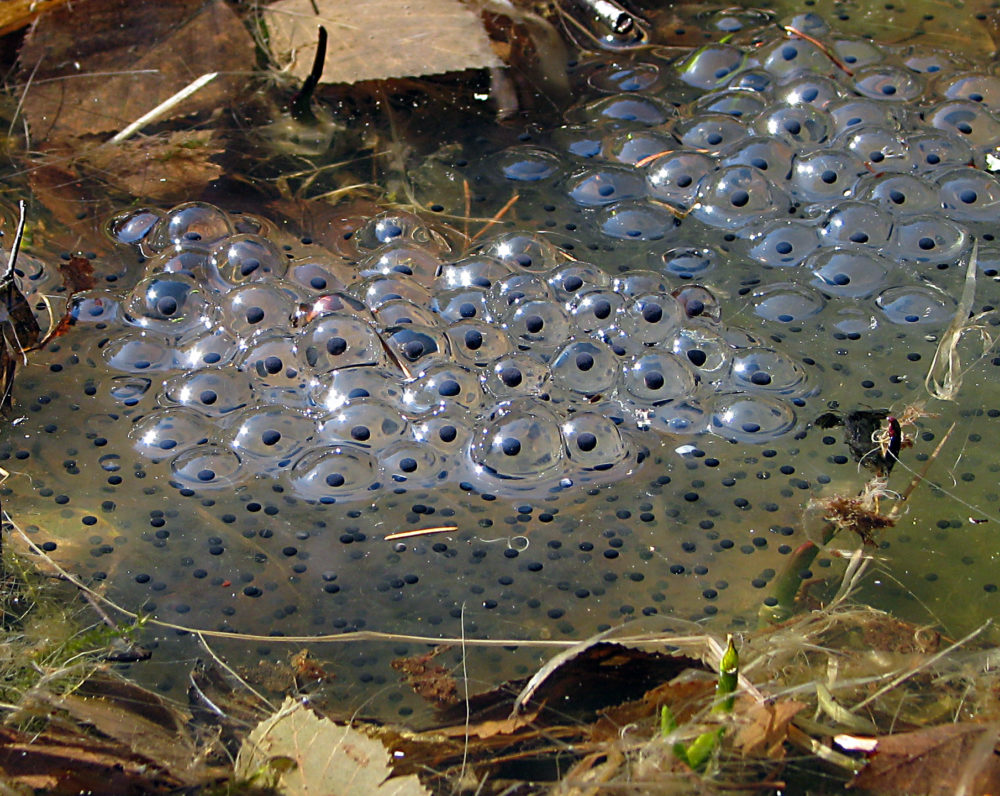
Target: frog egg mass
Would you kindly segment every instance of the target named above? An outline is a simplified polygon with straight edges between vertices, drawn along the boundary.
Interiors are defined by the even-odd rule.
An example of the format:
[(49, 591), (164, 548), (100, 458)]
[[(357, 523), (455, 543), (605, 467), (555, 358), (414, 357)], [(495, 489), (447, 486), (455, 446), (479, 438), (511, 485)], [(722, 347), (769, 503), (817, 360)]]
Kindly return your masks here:
[[(809, 14), (791, 25), (810, 40), (768, 26), (670, 62), (646, 52), (583, 61), (575, 70), (581, 96), (563, 125), (457, 166), (484, 203), (519, 199), (487, 238), (470, 245), (427, 213), (385, 212), (353, 230), (346, 255), (286, 237), (265, 220), (197, 202), (122, 212), (107, 224), (119, 258), (112, 279), (69, 300), (70, 326), (19, 370), (13, 390), (15, 422), (4, 430), (5, 508), (40, 549), (65, 568), (101, 585), (117, 602), (187, 627), (276, 635), (325, 634), (361, 629), (451, 637), (581, 637), (639, 615), (749, 622), (795, 546), (807, 538), (801, 517), (809, 499), (835, 489), (856, 491), (862, 480), (844, 444), (811, 422), (829, 408), (917, 401), (936, 340), (951, 321), (975, 239), (985, 286), (975, 308), (990, 300), (999, 255), (993, 239), (1000, 187), (988, 164), (1000, 139), (1000, 79), (904, 49), (843, 37)], [(33, 304), (54, 280), (47, 265), (18, 282)]]

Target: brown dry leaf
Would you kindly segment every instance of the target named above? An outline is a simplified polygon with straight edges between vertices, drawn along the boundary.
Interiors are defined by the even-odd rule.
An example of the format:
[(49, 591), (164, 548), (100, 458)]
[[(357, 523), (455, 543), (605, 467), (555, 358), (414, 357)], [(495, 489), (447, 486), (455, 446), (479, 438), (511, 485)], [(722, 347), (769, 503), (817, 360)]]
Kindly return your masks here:
[(367, 0), (359, 4), (342, 0), (315, 0), (319, 15), (314, 14), (312, 0), (280, 0), (264, 10), (274, 59), (285, 66), (293, 76), (301, 80), (310, 73), (316, 49), (318, 25), (324, 26), (330, 35), (321, 83), (353, 83), (361, 81), (438, 74), (447, 72), (502, 66), (494, 53), (480, 17), (473, 9), (457, 0), (410, 0), (406, 4), (393, 0)]
[(771, 703), (740, 698), (735, 711), (738, 717), (743, 723), (736, 735), (734, 745), (746, 757), (752, 756), (778, 759), (784, 756), (784, 744), (787, 739), (790, 721), (807, 705), (793, 700), (783, 700)]
[(0, 5), (0, 36), (5, 35), (28, 25), (44, 13), (67, 3), (69, 0), (4, 0)]
[(434, 657), (446, 650), (448, 646), (440, 646), (424, 654), (395, 659), (391, 663), (392, 668), (402, 673), (407, 684), (420, 696), (427, 701), (443, 706), (452, 705), (459, 701), (457, 683), (451, 671), (445, 667), (431, 663)]
[(236, 14), (224, 0), (215, 0), (206, 5), (200, 0), (162, 0), (154, 4), (127, 0), (92, 0), (66, 6), (44, 16), (27, 36), (19, 56), (21, 82), (32, 81), (23, 94), (23, 110), (30, 124), (33, 148), (41, 142), (65, 141), (92, 134), (106, 134), (124, 128), (203, 74), (215, 71), (224, 73), (176, 107), (170, 117), (211, 112), (225, 104), (242, 82), (239, 73), (249, 74), (254, 65), (254, 43)]
[(240, 749), (235, 766), (235, 776), (245, 779), (268, 771), (284, 794), (297, 795), (349, 796), (354, 793), (375, 796), (429, 796), (415, 775), (390, 779), (389, 755), (382, 743), (352, 728), (338, 725), (315, 714), (301, 702), (291, 697), (287, 697), (277, 712), (260, 723), (250, 734)]
[(485, 739), (500, 735), (511, 735), (535, 722), (542, 708), (541, 706), (529, 713), (511, 718), (496, 720), (488, 720), (467, 726), (463, 724), (435, 731), (429, 734), (455, 738), (472, 737)]
[(97, 172), (102, 180), (132, 196), (165, 203), (174, 203), (202, 192), (208, 183), (222, 175), (222, 167), (209, 159), (225, 150), (216, 133), (208, 130), (191, 130), (174, 132), (150, 137), (105, 144), (86, 150), (82, 156), (82, 165)]
[(886, 736), (879, 739), (867, 765), (850, 783), (848, 787), (868, 789), (885, 795), (906, 794), (913, 796), (952, 796), (964, 785), (964, 792), (971, 794), (995, 794), (1000, 792), (1000, 756), (997, 752), (998, 725), (967, 722), (934, 727), (914, 732)]

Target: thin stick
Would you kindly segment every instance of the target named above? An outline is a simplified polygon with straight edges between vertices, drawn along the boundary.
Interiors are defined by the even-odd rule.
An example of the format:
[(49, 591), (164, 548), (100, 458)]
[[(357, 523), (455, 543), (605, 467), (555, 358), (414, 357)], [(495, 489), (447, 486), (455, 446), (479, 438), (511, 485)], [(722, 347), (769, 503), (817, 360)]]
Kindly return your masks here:
[(19, 219), (14, 238), (10, 251), (7, 267), (3, 277), (4, 280), (13, 278), (15, 265), (20, 247), (22, 242), (26, 219), (26, 203), (23, 199), (18, 201), (19, 213)]
[(119, 143), (129, 138), (148, 124), (158, 119), (213, 80), (218, 76), (218, 72), (205, 73), (144, 115), (126, 127), (110, 139), (108, 143)]
[(952, 433), (956, 426), (956, 422), (953, 422), (919, 472), (915, 473), (909, 484), (900, 497), (900, 501), (889, 514), (894, 518), (899, 514), (899, 507), (903, 505), (920, 482), (925, 480), (928, 472)]
[(841, 70), (848, 76), (853, 76), (853, 72), (823, 43), (811, 36), (791, 26), (782, 26), (786, 33), (799, 37), (809, 42), (815, 46)]
[[(507, 201), (501, 209), (490, 219), (484, 225), (469, 241), (470, 244), (480, 237), (491, 227), (500, 221), (503, 216), (519, 199), (519, 194), (515, 194), (511, 199)], [(468, 238), (467, 231), (465, 236)]]
[(447, 526), (441, 526), (423, 529), (417, 529), (392, 533), (385, 536), (382, 541), (390, 541), (418, 536), (457, 531), (459, 527), (452, 525)]
[(471, 213), (471, 194), (468, 179), (463, 178), (464, 208), (464, 222), (463, 237), (469, 242), (469, 231), (468, 226)]
[(206, 640), (201, 632), (197, 632), (196, 634), (200, 642), (216, 663), (234, 678), (269, 709), (273, 712), (277, 711), (277, 707), (255, 689), (231, 667), (215, 653)]

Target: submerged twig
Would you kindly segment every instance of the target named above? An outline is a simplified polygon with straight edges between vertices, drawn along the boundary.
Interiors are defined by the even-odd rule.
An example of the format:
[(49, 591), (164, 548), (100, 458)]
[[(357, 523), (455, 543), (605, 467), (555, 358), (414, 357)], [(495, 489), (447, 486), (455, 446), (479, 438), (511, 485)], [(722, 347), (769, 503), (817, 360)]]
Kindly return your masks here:
[(218, 76), (218, 71), (204, 74), (126, 127), (110, 139), (108, 143), (121, 143), (136, 133), (149, 123), (156, 121), (186, 99), (198, 91)]

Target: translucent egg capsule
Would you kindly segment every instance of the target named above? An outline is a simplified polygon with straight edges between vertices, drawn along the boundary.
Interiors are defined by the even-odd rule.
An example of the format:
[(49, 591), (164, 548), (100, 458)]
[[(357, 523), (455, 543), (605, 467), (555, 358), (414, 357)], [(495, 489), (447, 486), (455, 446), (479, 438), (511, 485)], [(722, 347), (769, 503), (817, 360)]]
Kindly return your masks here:
[(489, 365), (481, 375), (481, 382), (484, 390), (498, 399), (510, 399), (544, 395), (549, 379), (549, 368), (543, 361), (527, 353), (515, 353), (501, 358)]
[(431, 366), (404, 387), (402, 405), (408, 414), (416, 416), (448, 406), (457, 406), (471, 410), (479, 407), (484, 399), (478, 374), (472, 369), (449, 363)]
[(214, 309), (194, 279), (186, 275), (168, 273), (144, 278), (130, 292), (124, 306), (124, 315), (126, 322), (141, 329), (146, 329), (168, 335), (180, 335), (200, 329), (207, 330), (213, 319)]
[(404, 325), (415, 325), (430, 328), (438, 326), (441, 316), (431, 308), (420, 306), (404, 299), (399, 299), (383, 303), (373, 314), (375, 320), (378, 326), (384, 329)]
[(711, 226), (729, 229), (737, 228), (753, 222), (787, 215), (791, 206), (788, 197), (757, 169), (743, 166), (729, 166), (722, 168), (705, 178), (700, 185), (696, 201), (691, 212), (693, 216)]
[(564, 442), (567, 457), (572, 464), (586, 471), (609, 471), (631, 458), (630, 448), (613, 420), (600, 414), (592, 412), (579, 412), (563, 422), (560, 428)]
[(448, 326), (445, 332), (450, 342), (451, 353), (458, 363), (474, 367), (481, 367), (512, 351), (512, 344), (507, 334), (495, 325), (478, 320), (462, 320)]
[(233, 234), (233, 229), (228, 214), (210, 204), (198, 202), (189, 202), (175, 207), (168, 212), (165, 219), (156, 225), (151, 245), (156, 251), (172, 247), (177, 250), (192, 249), (208, 250), (221, 240)]
[(111, 239), (119, 243), (135, 246), (139, 246), (145, 242), (156, 238), (155, 231), (166, 215), (162, 210), (151, 208), (138, 208), (113, 215), (104, 228)]
[(888, 241), (892, 226), (891, 214), (868, 203), (856, 201), (846, 201), (833, 206), (820, 226), (820, 232), (826, 244), (839, 245), (837, 244), (880, 247)]
[(765, 320), (783, 323), (793, 323), (816, 315), (822, 311), (826, 302), (822, 295), (814, 289), (790, 283), (772, 283), (753, 292), (752, 297), (755, 313)]
[(807, 105), (821, 109), (825, 109), (831, 103), (841, 99), (846, 95), (843, 89), (834, 79), (818, 74), (802, 74), (790, 78), (782, 82), (774, 91), (774, 98), (777, 102), (792, 105)]
[(583, 262), (575, 262), (556, 268), (546, 276), (546, 281), (554, 299), (565, 304), (572, 301), (577, 297), (593, 290), (605, 289), (611, 285), (611, 280), (606, 271), (598, 266)]
[(939, 133), (921, 133), (909, 136), (906, 141), (910, 150), (914, 169), (919, 172), (936, 172), (949, 167), (968, 166), (973, 164), (975, 156), (971, 148), (963, 141), (951, 134), (941, 132)]
[(679, 303), (687, 319), (696, 319), (700, 322), (718, 322), (721, 317), (721, 306), (719, 300), (713, 292), (703, 285), (691, 284), (673, 289), (670, 293)]
[(309, 449), (293, 465), (288, 479), (295, 494), (306, 499), (323, 503), (333, 503), (343, 500), (353, 500), (366, 495), (380, 488), (379, 472), (376, 461), (371, 455), (361, 448), (346, 445)]
[(401, 275), (399, 277), (389, 276), (376, 276), (367, 278), (353, 284), (349, 288), (352, 294), (361, 300), (372, 311), (378, 310), (384, 303), (395, 300), (404, 299), (420, 306), (427, 306), (430, 302), (430, 295), (428, 290), (415, 281)]
[(442, 454), (458, 456), (468, 445), (473, 429), (479, 426), (479, 422), (468, 412), (454, 405), (450, 405), (414, 422), (412, 426), (412, 434), (415, 441), (422, 445), (429, 445)]
[(912, 216), (895, 224), (891, 238), (892, 250), (899, 258), (918, 262), (936, 262), (953, 263), (960, 257), (969, 244), (969, 237), (965, 228), (954, 222), (937, 214)]
[(245, 462), (249, 456), (252, 461), (271, 460), (274, 466), (286, 467), (291, 463), (291, 459), (311, 443), (316, 434), (316, 421), (305, 413), (284, 407), (246, 408), (227, 421), (228, 432), (224, 440)]
[(750, 166), (759, 170), (777, 183), (790, 178), (795, 150), (789, 143), (780, 138), (756, 136), (751, 136), (720, 155), (720, 163), (725, 166), (737, 165)]
[(843, 100), (831, 102), (825, 109), (831, 120), (831, 135), (840, 135), (851, 129), (866, 126), (893, 129), (898, 129), (899, 125), (894, 110), (894, 106), (868, 99), (848, 98)]
[(321, 316), (311, 321), (298, 335), (297, 345), (309, 367), (318, 373), (326, 373), (339, 368), (363, 365), (383, 365), (386, 361), (386, 354), (378, 333), (372, 324), (353, 316), (336, 313)]
[(672, 131), (685, 147), (715, 153), (747, 137), (748, 131), (745, 123), (730, 115), (721, 113), (704, 113), (692, 118), (679, 120), (673, 126)]
[(171, 474), (177, 486), (200, 489), (229, 488), (243, 480), (242, 463), (237, 453), (219, 446), (207, 445), (187, 450), (175, 456), (170, 465)]
[(175, 366), (181, 369), (193, 369), (223, 365), (231, 361), (240, 347), (239, 343), (224, 327), (219, 326), (204, 334), (187, 335), (177, 342), (175, 349)]
[(963, 99), (982, 104), (994, 112), (1000, 110), (1000, 76), (971, 72), (960, 72), (940, 79), (934, 86), (936, 92), (948, 99)]
[(994, 223), (1000, 215), (1000, 182), (995, 175), (977, 169), (961, 167), (944, 171), (934, 175), (939, 187), (941, 203), (947, 215), (956, 220), (960, 221)]
[(436, 291), (432, 302), (432, 306), (438, 317), (449, 323), (470, 319), (476, 319), (490, 321), (494, 318), (488, 300), (488, 294), (486, 290), (479, 288), (460, 288), (452, 290)]
[(711, 247), (688, 245), (672, 246), (663, 252), (651, 252), (650, 263), (660, 272), (686, 279), (700, 278), (705, 273), (712, 270), (724, 258), (717, 248)]
[(252, 283), (235, 288), (220, 300), (221, 318), (230, 332), (241, 339), (247, 340), (255, 335), (272, 331), (277, 328), (287, 328), (298, 306), (298, 298), (292, 290), (286, 289), (272, 281), (265, 283)]
[(597, 63), (587, 77), (587, 84), (598, 91), (615, 94), (626, 92), (649, 91), (657, 89), (664, 83), (663, 70), (655, 63), (612, 62)]
[(853, 154), (861, 161), (870, 164), (873, 172), (905, 172), (911, 170), (914, 165), (911, 152), (907, 143), (896, 129), (889, 127), (869, 125), (859, 125), (850, 128), (834, 140), (833, 145)]
[(749, 238), (751, 244), (748, 252), (751, 257), (760, 262), (773, 267), (793, 267), (799, 265), (805, 257), (818, 248), (820, 242), (814, 223), (794, 220), (778, 220), (754, 229)]
[(231, 368), (216, 368), (212, 367), (194, 371), (175, 377), (164, 384), (163, 394), (165, 399), (172, 403), (193, 409), (201, 414), (211, 417), (219, 417), (236, 411), (248, 405), (253, 400), (249, 377)]
[(954, 134), (974, 149), (981, 151), (992, 149), (1000, 138), (1000, 122), (981, 104), (968, 100), (948, 100), (924, 112), (924, 120), (931, 126)]
[(221, 281), (220, 289), (284, 276), (287, 271), (287, 260), (275, 244), (266, 238), (256, 235), (236, 235), (229, 238), (213, 250), (210, 262), (214, 269), (211, 274)]
[(111, 291), (97, 290), (89, 290), (76, 293), (72, 296), (67, 304), (66, 314), (75, 324), (108, 324), (112, 322), (118, 317), (120, 306), (119, 296)]
[(846, 152), (834, 150), (813, 151), (796, 158), (793, 167), (791, 181), (791, 194), (804, 202), (834, 202), (849, 196), (859, 177), (869, 172), (859, 158)]
[(477, 256), (459, 260), (453, 263), (447, 263), (440, 265), (435, 285), (435, 290), (489, 289), (494, 282), (502, 279), (512, 273), (511, 266), (495, 258), (487, 256)]
[(717, 384), (722, 375), (728, 372), (730, 360), (730, 347), (722, 336), (709, 326), (698, 326), (679, 328), (667, 343), (667, 349), (675, 355), (688, 361), (695, 369), (702, 379)]
[(348, 401), (334, 411), (322, 416), (315, 431), (317, 444), (331, 446), (341, 444), (349, 444), (378, 451), (395, 442), (409, 438), (409, 423), (399, 410), (383, 401), (372, 398), (361, 398)]
[(440, 265), (438, 258), (428, 251), (417, 246), (404, 244), (396, 244), (381, 248), (356, 264), (357, 274), (362, 277), (379, 276), (403, 276), (412, 277), (421, 285), (430, 286), (433, 282)]
[(864, 96), (884, 101), (905, 102), (915, 100), (921, 96), (925, 87), (919, 76), (907, 69), (886, 64), (872, 64), (856, 70), (853, 76), (854, 90)]
[(637, 296), (629, 301), (620, 315), (618, 326), (621, 338), (632, 348), (657, 345), (668, 339), (684, 319), (684, 311), (679, 302), (666, 292), (665, 291)]
[(439, 328), (406, 324), (396, 327), (392, 327), (382, 330), (380, 335), (382, 342), (392, 353), (392, 361), (396, 363), (409, 375), (416, 375), (431, 364), (450, 358), (450, 348), (448, 339)]
[(886, 278), (890, 270), (890, 262), (876, 254), (849, 249), (835, 248), (823, 248), (806, 259), (802, 266), (815, 276), (811, 284), (819, 290), (828, 295), (859, 299), (871, 296), (884, 286)]
[(876, 298), (876, 305), (890, 322), (902, 325), (927, 325), (945, 327), (953, 316), (955, 311), (955, 304), (953, 300), (939, 291), (923, 286), (901, 286), (886, 289)]
[(693, 394), (696, 386), (696, 378), (691, 367), (678, 357), (668, 353), (643, 353), (627, 358), (622, 364), (622, 385), (628, 397), (645, 405), (654, 405), (688, 398)]
[(677, 140), (672, 136), (664, 133), (651, 130), (630, 130), (613, 133), (605, 139), (602, 146), (601, 154), (607, 160), (635, 167), (637, 163), (679, 148)]
[(593, 207), (605, 205), (624, 199), (633, 199), (645, 194), (642, 178), (631, 170), (608, 167), (600, 167), (578, 173), (568, 178), (566, 190), (569, 197), (577, 204), (584, 207)]
[(471, 460), (487, 474), (496, 478), (534, 481), (556, 469), (563, 463), (565, 455), (559, 425), (554, 416), (538, 403), (515, 402), (500, 407), (486, 417), (483, 426), (474, 433), (469, 452)]
[(149, 459), (159, 460), (190, 448), (204, 444), (209, 440), (211, 426), (204, 416), (190, 409), (183, 407), (170, 407), (156, 410), (137, 419), (129, 430), (129, 437), (136, 452)]
[(681, 210), (687, 210), (694, 202), (701, 181), (715, 167), (715, 160), (707, 155), (688, 151), (677, 151), (662, 156), (654, 160), (646, 167), (645, 174), (647, 189), (650, 196)]
[(776, 104), (765, 110), (754, 119), (753, 126), (756, 135), (778, 137), (800, 150), (811, 148), (824, 142), (829, 138), (832, 124), (829, 117), (824, 111), (805, 105), (788, 105)]
[(619, 127), (633, 127), (662, 125), (677, 112), (673, 107), (655, 97), (636, 94), (624, 93), (599, 99), (573, 110), (568, 114), (571, 121), (603, 125), (610, 128)]
[(870, 201), (881, 207), (898, 214), (909, 213), (924, 213), (933, 211), (941, 205), (936, 186), (916, 176), (905, 174), (873, 174), (862, 178), (858, 182), (855, 194), (857, 198)]
[(265, 334), (257, 338), (234, 358), (233, 364), (252, 379), (253, 391), (258, 400), (266, 403), (293, 406), (304, 406), (308, 401), (306, 390), (310, 377), (304, 370), (302, 358), (293, 335)]
[(691, 104), (689, 111), (693, 117), (704, 113), (713, 114), (722, 114), (740, 119), (750, 119), (765, 108), (765, 98), (745, 90), (732, 89), (712, 92), (703, 96)]
[(763, 69), (779, 79), (786, 78), (805, 72), (813, 72), (821, 74), (836, 71), (829, 57), (813, 43), (805, 39), (782, 37), (768, 44), (763, 45), (758, 54)]
[(548, 284), (543, 275), (527, 274), (513, 274), (494, 283), (488, 292), (487, 299), (487, 308), (491, 317), (501, 318), (511, 309), (519, 304), (530, 301), (551, 301), (552, 297)]
[(736, 393), (721, 395), (713, 401), (710, 414), (709, 431), (730, 441), (759, 443), (770, 442), (789, 432), (795, 427), (796, 419), (794, 411), (788, 405), (774, 397), (765, 395)]
[(323, 294), (335, 291), (342, 291), (346, 289), (344, 266), (332, 258), (316, 257), (310, 257), (289, 261), (287, 269), (287, 278), (295, 285), (306, 290), (308, 294), (316, 293)]
[(597, 226), (604, 235), (614, 239), (640, 241), (657, 241), (669, 237), (671, 232), (681, 225), (676, 213), (658, 204), (641, 201), (619, 202), (602, 209), (595, 218)]
[(570, 302), (569, 314), (578, 329), (585, 333), (600, 336), (612, 334), (617, 328), (620, 313), (625, 303), (624, 298), (618, 293), (608, 290), (591, 291)]
[(431, 487), (447, 478), (449, 473), (441, 455), (428, 445), (403, 440), (392, 444), (379, 453), (380, 479), (388, 487), (405, 484), (409, 488), (424, 488)]
[(537, 236), (514, 232), (498, 235), (482, 247), (481, 254), (495, 259), (517, 272), (537, 272), (550, 269), (564, 262), (567, 258), (551, 243)]
[(832, 52), (850, 69), (880, 63), (885, 56), (881, 49), (869, 39), (863, 38), (842, 38), (834, 41), (832, 45)]
[(583, 125), (567, 125), (557, 128), (551, 132), (551, 140), (555, 148), (575, 156), (586, 159), (593, 158), (601, 154), (603, 145), (604, 131), (596, 125), (585, 124)]
[(549, 179), (561, 172), (562, 163), (556, 155), (538, 147), (530, 146), (515, 146), (498, 153), (493, 159), (492, 167), (507, 180), (517, 182), (534, 183)]
[(523, 348), (548, 348), (558, 345), (566, 340), (570, 332), (569, 318), (560, 304), (551, 300), (530, 299), (518, 303), (509, 307), (500, 317), (501, 324), (516, 346)]
[(123, 334), (110, 341), (102, 350), (103, 358), (111, 368), (122, 372), (140, 373), (151, 371), (163, 371), (171, 369), (175, 366), (175, 352), (161, 338), (139, 331), (131, 331)]
[(324, 374), (312, 380), (308, 387), (308, 397), (311, 404), (317, 408), (333, 411), (352, 401), (375, 398), (395, 406), (401, 405), (403, 389), (403, 374), (372, 366), (347, 366)]
[(438, 244), (440, 240), (421, 219), (415, 215), (401, 212), (387, 212), (371, 218), (354, 232), (352, 239), (356, 247), (361, 251), (369, 251), (377, 249), (387, 244), (407, 242), (419, 245)]
[(694, 87), (709, 90), (723, 85), (737, 72), (753, 65), (741, 49), (731, 45), (713, 44), (700, 48), (677, 64), (678, 75), (683, 82)]
[(582, 339), (572, 341), (563, 347), (554, 355), (550, 364), (552, 383), (559, 388), (584, 396), (590, 396), (610, 393), (617, 385), (620, 371), (618, 359), (605, 344), (595, 341)]
[(731, 372), (734, 386), (738, 389), (753, 391), (763, 391), (790, 395), (803, 393), (806, 388), (806, 373), (791, 357), (775, 349), (760, 347), (753, 347), (733, 352)]

